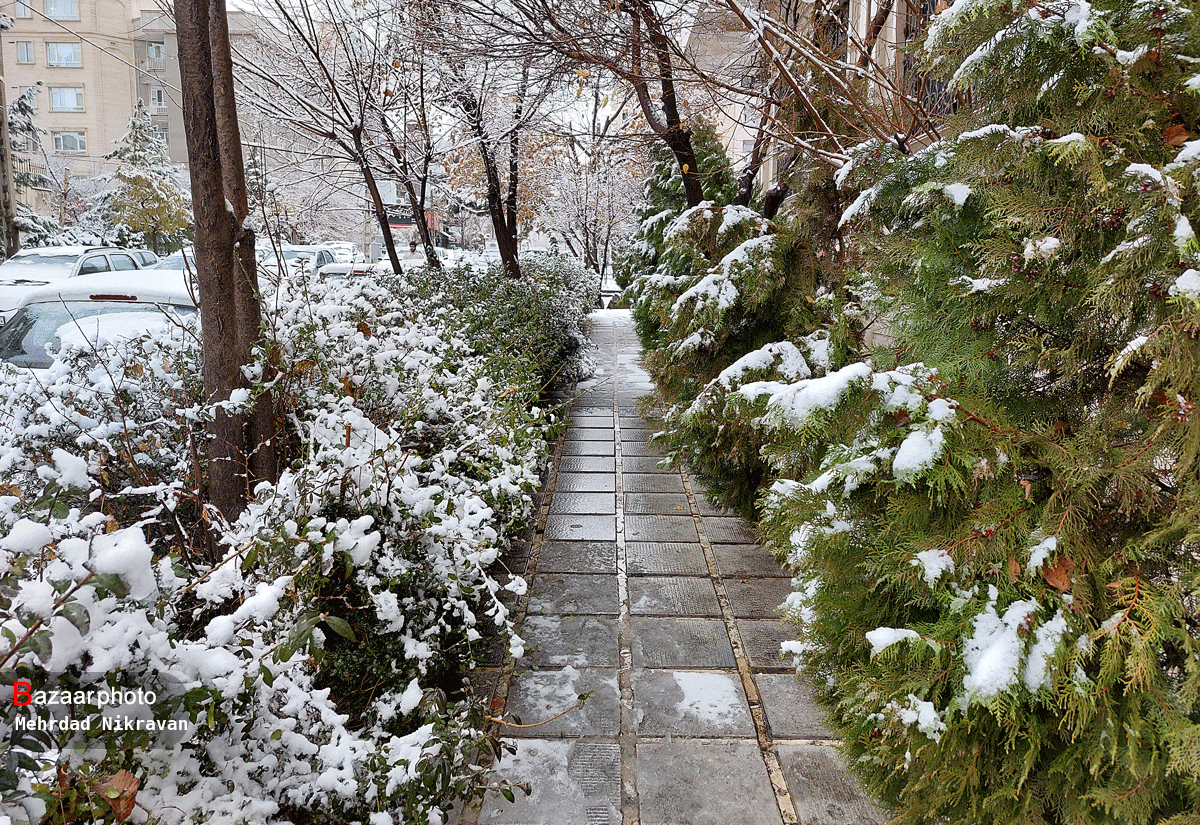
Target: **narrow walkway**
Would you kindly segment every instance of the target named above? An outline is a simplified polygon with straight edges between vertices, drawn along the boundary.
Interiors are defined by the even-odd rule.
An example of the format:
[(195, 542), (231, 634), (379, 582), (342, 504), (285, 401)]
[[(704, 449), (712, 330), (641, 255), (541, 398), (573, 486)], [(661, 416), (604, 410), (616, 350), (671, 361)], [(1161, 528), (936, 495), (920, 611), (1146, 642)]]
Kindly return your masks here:
[(508, 686), (503, 718), (528, 724), (554, 717), (588, 693), (584, 705), (540, 726), (506, 728), (519, 750), (498, 763), (499, 777), (531, 783), (533, 792), (510, 803), (493, 791), (463, 819), (489, 825), (792, 825), (874, 825), (885, 820), (846, 775), (818, 709), (779, 652), (779, 643), (791, 636), (774, 611), (790, 592), (790, 580), (739, 519), (708, 504), (699, 485), (685, 473), (663, 470), (634, 403), (651, 388), (638, 363), (640, 350), (628, 311), (602, 311), (592, 317), (591, 336), (601, 370), (572, 400), (572, 421), (546, 493), (539, 532), (531, 548), (527, 577), (531, 584), (519, 631), (527, 646)]

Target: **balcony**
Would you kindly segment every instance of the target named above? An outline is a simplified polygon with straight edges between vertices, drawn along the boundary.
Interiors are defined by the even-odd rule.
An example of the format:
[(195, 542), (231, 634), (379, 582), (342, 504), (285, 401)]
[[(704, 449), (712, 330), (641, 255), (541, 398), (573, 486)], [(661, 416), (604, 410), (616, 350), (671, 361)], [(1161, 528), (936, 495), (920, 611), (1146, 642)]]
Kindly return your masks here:
[(139, 68), (144, 71), (153, 72), (161, 72), (166, 70), (166, 59), (161, 57), (148, 57), (140, 60), (139, 64)]

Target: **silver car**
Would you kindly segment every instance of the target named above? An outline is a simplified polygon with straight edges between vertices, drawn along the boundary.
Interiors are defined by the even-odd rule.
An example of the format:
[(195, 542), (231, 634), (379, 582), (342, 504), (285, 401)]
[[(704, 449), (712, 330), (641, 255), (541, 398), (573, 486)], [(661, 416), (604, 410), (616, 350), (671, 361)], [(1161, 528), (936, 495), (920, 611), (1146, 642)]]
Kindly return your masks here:
[(32, 291), (55, 282), (86, 274), (137, 270), (143, 267), (132, 251), (114, 247), (61, 246), (22, 250), (0, 264), (0, 325), (7, 321), (23, 298)]

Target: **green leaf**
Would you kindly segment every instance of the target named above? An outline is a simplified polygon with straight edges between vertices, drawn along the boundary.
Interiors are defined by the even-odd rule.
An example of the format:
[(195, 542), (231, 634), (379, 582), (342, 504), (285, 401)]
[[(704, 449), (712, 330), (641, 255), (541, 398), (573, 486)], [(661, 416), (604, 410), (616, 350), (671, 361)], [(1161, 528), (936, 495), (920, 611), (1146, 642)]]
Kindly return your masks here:
[(337, 616), (330, 615), (325, 618), (326, 623), (334, 632), (352, 642), (357, 642), (354, 632), (348, 622)]
[(90, 615), (87, 609), (80, 603), (73, 601), (69, 601), (62, 606), (61, 610), (64, 617), (82, 634), (87, 634), (90, 627)]
[(515, 801), (515, 796), (511, 788), (505, 787), (501, 788), (501, 792), (505, 799), (511, 803)]

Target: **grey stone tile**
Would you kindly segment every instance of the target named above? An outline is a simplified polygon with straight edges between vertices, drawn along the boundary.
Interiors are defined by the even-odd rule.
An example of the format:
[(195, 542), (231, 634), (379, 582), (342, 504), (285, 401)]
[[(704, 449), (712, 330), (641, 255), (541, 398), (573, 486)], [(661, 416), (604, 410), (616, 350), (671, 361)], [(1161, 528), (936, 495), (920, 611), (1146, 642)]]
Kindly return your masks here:
[(638, 443), (648, 441), (652, 431), (646, 428), (638, 427), (627, 427), (622, 424), (621, 437), (623, 442), (634, 442)]
[(565, 472), (560, 470), (556, 480), (556, 492), (615, 492), (615, 475), (611, 473), (595, 473)]
[(771, 733), (775, 739), (834, 739), (834, 735), (826, 725), (824, 711), (815, 703), (808, 681), (789, 673), (761, 673), (755, 679), (765, 709)]
[(707, 576), (709, 571), (703, 552), (698, 544), (690, 543), (656, 542), (629, 542), (626, 547), (627, 568), (630, 575), (684, 575)]
[(627, 492), (624, 497), (624, 511), (626, 515), (656, 514), (663, 515), (686, 515), (690, 513), (690, 506), (686, 495), (682, 493), (637, 493)]
[(603, 427), (596, 427), (580, 425), (576, 424), (568, 429), (566, 436), (566, 442), (581, 441), (613, 441), (615, 432), (611, 426)]
[[(546, 723), (526, 728), (507, 725), (500, 730), (502, 735), (518, 737), (543, 737), (549, 735), (585, 735), (616, 736), (620, 727), (619, 691), (616, 671), (610, 670), (568, 668), (520, 672), (514, 676), (503, 718), (507, 721), (521, 720), (518, 724)], [(591, 693), (580, 707), (573, 707), (579, 702), (579, 695)]]
[(768, 670), (785, 671), (790, 674), (794, 669), (791, 662), (792, 657), (781, 655), (780, 645), (784, 642), (794, 640), (797, 635), (795, 629), (777, 620), (738, 620), (737, 624), (742, 642), (752, 668), (757, 671)]
[(597, 441), (567, 440), (563, 446), (563, 456), (615, 456), (615, 443), (611, 441)]
[(872, 804), (854, 780), (846, 772), (840, 754), (830, 745), (779, 744), (777, 750), (800, 822), (824, 825), (882, 825), (888, 817)]
[(665, 452), (660, 448), (647, 441), (642, 441), (624, 440), (624, 432), (622, 433), (623, 439), (622, 452), (624, 456), (631, 457), (655, 457), (659, 459), (665, 457)]
[(707, 536), (712, 543), (755, 543), (756, 539), (753, 533), (739, 517), (703, 517), (702, 522)]
[(564, 472), (579, 473), (615, 473), (615, 458), (611, 456), (585, 456), (563, 455), (559, 461), (558, 468), (560, 473)]
[(572, 414), (570, 419), (571, 427), (603, 429), (611, 433), (613, 429), (613, 418), (611, 414), (604, 416), (597, 415), (585, 416), (581, 416)]
[(720, 610), (712, 584), (707, 578), (693, 577), (637, 577), (629, 579), (629, 592), (632, 614), (638, 615), (693, 616), (720, 616)]
[(637, 733), (643, 736), (731, 737), (754, 736), (753, 723), (739, 677), (735, 672), (720, 671), (664, 670), (651, 669), (633, 672), (634, 715)]
[(655, 617), (632, 617), (633, 634), (632, 651), (634, 668), (735, 668), (736, 664), (724, 622), (716, 619), (682, 619)]
[(714, 544), (712, 549), (721, 575), (727, 577), (783, 577), (790, 578), (790, 573), (782, 568), (769, 551), (759, 545), (749, 544)]
[(570, 616), (529, 614), (518, 633), (525, 641), (526, 655), (518, 661), (522, 664), (543, 667), (556, 667), (571, 666), (579, 668), (590, 667), (616, 668), (619, 664), (617, 626), (615, 618), (606, 616)]
[(620, 825), (622, 820), (620, 806), (620, 747), (615, 743), (580, 742), (567, 740), (521, 739), (516, 742), (516, 754), (506, 754), (498, 762), (493, 781), (530, 782), (533, 792), (528, 796), (518, 790), (511, 804), (497, 791), (488, 791), (483, 800), (478, 820), (481, 825)]
[(549, 510), (550, 515), (561, 514), (616, 514), (615, 495), (611, 493), (587, 492), (570, 492), (564, 491), (554, 493)]
[(626, 473), (677, 473), (675, 469), (669, 467), (665, 468), (659, 467), (660, 458), (641, 456), (631, 456), (623, 459), (623, 468)]
[(626, 515), (625, 520), (625, 534), (628, 541), (657, 541), (680, 542), (698, 541), (699, 539), (694, 519), (689, 515)]
[[(736, 517), (736, 513), (719, 505), (712, 502), (707, 495), (697, 492), (696, 495), (697, 506), (699, 513), (703, 516)], [(696, 484), (693, 480), (693, 488)]]
[(613, 412), (611, 404), (603, 405), (580, 403), (578, 399), (571, 405), (570, 412), (573, 420), (582, 417), (607, 417), (611, 419)]
[(543, 535), (544, 540), (567, 540), (616, 541), (616, 523), (615, 516), (601, 515), (548, 515)]
[(537, 573), (616, 573), (616, 541), (544, 541), (538, 556)]
[(668, 742), (642, 743), (637, 746), (640, 819), (641, 825), (778, 825), (782, 822), (768, 776), (756, 744), (752, 742), (695, 742), (677, 739)]
[(595, 575), (568, 575), (542, 574), (534, 577), (528, 611), (529, 615), (544, 614), (580, 614), (595, 615), (600, 614), (615, 615), (617, 611), (617, 585), (615, 576)]
[(729, 601), (736, 618), (772, 618), (778, 616), (777, 609), (787, 598), (792, 591), (791, 580), (784, 578), (753, 578), (749, 579), (728, 579), (724, 582)]
[(622, 478), (622, 484), (625, 492), (643, 492), (684, 493), (684, 488), (681, 477), (677, 474), (658, 473), (654, 474), (644, 474), (628, 472), (628, 467)]

